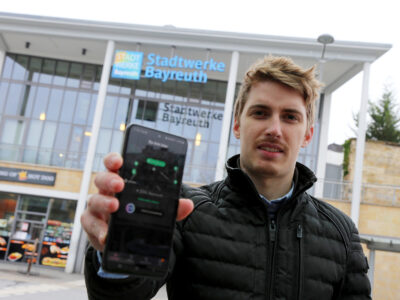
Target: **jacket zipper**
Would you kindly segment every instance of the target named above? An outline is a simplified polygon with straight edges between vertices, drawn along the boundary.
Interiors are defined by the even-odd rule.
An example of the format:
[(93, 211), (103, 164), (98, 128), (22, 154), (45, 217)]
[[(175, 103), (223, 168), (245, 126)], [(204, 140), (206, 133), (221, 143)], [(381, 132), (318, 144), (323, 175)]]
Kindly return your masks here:
[(273, 219), (269, 222), (269, 238), (270, 244), (269, 263), (268, 265), (270, 269), (269, 279), (270, 281), (267, 295), (269, 295), (269, 299), (272, 299), (272, 293), (273, 281), (274, 265), (275, 267), (274, 256), (276, 247), (277, 233), (277, 225)]
[(298, 273), (298, 294), (297, 299), (300, 300), (301, 300), (302, 290), (302, 285), (303, 275), (302, 273), (303, 269), (302, 262), (303, 264), (302, 255), (302, 245), (303, 231), (302, 226), (300, 223), (297, 228), (297, 235), (296, 235), (298, 240), (299, 246), (298, 257), (299, 255), (299, 263), (298, 268), (299, 266)]

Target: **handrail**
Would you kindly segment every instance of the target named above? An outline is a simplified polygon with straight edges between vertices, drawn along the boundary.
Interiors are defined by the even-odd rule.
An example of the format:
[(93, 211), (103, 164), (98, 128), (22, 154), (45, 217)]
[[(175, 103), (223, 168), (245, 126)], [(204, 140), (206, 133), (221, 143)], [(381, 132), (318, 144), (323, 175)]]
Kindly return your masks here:
[[(388, 206), (393, 206), (400, 207), (400, 185), (394, 185), (371, 183), (362, 183), (361, 192), (361, 203), (368, 204), (372, 204)], [(343, 201), (347, 202), (351, 202), (352, 192), (352, 181), (342, 181), (327, 179), (322, 178), (317, 180), (323, 183), (323, 198), (329, 200)]]

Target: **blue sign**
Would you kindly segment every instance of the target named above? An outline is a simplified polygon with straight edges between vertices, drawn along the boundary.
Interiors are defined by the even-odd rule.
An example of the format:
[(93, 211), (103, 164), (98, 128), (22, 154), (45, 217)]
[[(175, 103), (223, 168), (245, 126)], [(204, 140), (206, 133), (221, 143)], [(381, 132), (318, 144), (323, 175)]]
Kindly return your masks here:
[(125, 51), (118, 50), (116, 53), (111, 76), (115, 78), (133, 79), (136, 80), (140, 79), (142, 64), (143, 56), (142, 52)]
[[(164, 82), (171, 80), (190, 82), (206, 83), (208, 79), (207, 72), (225, 72), (226, 67), (225, 63), (216, 61), (212, 58), (207, 60), (191, 59), (179, 56), (167, 57), (161, 56), (154, 53), (149, 53), (146, 58), (147, 58), (144, 69), (144, 77), (158, 79)], [(143, 57), (143, 52), (137, 52), (117, 50), (116, 53), (112, 73), (112, 77), (119, 78), (139, 80), (141, 73)]]

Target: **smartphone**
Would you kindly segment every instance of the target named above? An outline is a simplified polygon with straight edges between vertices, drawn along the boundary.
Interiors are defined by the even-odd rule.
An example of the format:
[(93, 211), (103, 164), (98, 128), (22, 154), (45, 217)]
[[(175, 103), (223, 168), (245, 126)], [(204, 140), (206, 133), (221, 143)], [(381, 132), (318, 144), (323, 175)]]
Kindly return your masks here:
[(119, 209), (111, 215), (106, 243), (102, 261), (103, 267), (106, 271), (116, 273), (131, 274), (144, 277), (161, 278), (165, 276), (168, 269), (169, 259), (171, 249), (183, 172), (187, 149), (187, 142), (184, 138), (134, 124), (126, 128), (122, 152), (123, 160), (123, 165), (118, 172), (125, 182), (124, 190), (116, 195), (119, 200)]

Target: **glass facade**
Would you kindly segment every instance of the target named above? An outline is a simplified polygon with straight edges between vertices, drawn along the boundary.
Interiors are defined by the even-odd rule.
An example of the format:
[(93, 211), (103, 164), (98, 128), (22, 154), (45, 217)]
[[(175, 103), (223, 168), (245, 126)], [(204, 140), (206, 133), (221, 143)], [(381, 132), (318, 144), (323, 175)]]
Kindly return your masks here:
[[(88, 64), (14, 54), (7, 54), (0, 80), (0, 160), (12, 161), (80, 169), (84, 167), (96, 103), (102, 67), (98, 65)], [(104, 107), (93, 170), (102, 170), (102, 156), (111, 151), (120, 152), (124, 130), (129, 123), (135, 123), (165, 131), (188, 138), (189, 148), (183, 181), (197, 183), (206, 183), (213, 180), (217, 158), (227, 82), (209, 80), (206, 84), (171, 80), (164, 82), (156, 79), (142, 78), (138, 80), (110, 79)]]
[[(15, 54), (7, 54), (0, 82), (0, 160), (21, 162), (78, 169), (83, 169), (86, 157), (97, 98), (102, 66)], [(110, 78), (103, 113), (94, 163), (94, 171), (104, 170), (102, 160), (105, 154), (113, 151), (120, 152), (125, 128), (128, 123), (135, 123), (185, 137), (189, 144), (184, 177), (184, 181), (199, 184), (213, 182), (217, 159), (227, 84), (223, 81), (209, 80), (206, 84), (171, 80), (164, 82), (160, 80), (141, 77), (140, 81)], [(316, 124), (313, 141), (307, 148), (301, 149), (298, 160), (314, 170), (316, 166), (319, 124)], [(240, 152), (240, 143), (233, 135), (231, 130), (227, 157)], [(237, 92), (240, 84), (235, 87)]]

